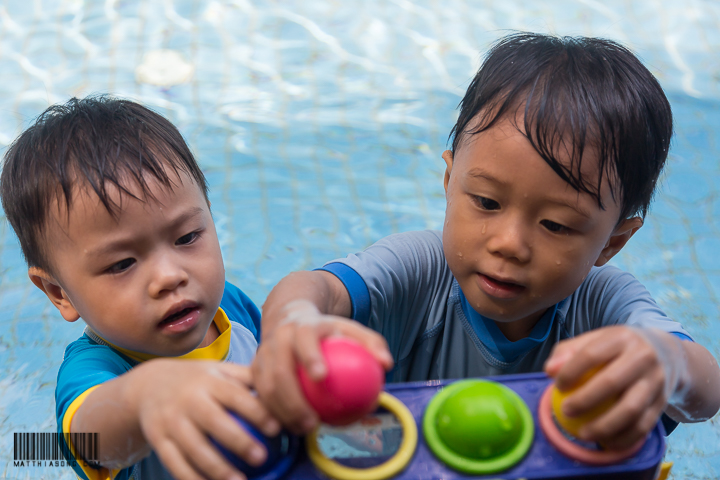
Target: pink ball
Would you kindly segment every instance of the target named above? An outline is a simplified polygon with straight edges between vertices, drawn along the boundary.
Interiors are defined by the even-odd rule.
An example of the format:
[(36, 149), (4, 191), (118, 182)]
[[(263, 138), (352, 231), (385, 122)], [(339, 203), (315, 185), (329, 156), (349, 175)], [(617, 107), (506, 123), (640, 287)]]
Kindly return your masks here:
[(312, 381), (302, 367), (298, 368), (300, 384), (307, 400), (320, 417), (323, 422), (333, 425), (346, 425), (359, 419), (376, 408), (378, 396), (384, 385), (384, 372), (382, 367), (366, 349), (354, 341), (339, 337), (330, 337), (321, 341), (321, 348), (327, 368), (327, 376), (319, 382)]

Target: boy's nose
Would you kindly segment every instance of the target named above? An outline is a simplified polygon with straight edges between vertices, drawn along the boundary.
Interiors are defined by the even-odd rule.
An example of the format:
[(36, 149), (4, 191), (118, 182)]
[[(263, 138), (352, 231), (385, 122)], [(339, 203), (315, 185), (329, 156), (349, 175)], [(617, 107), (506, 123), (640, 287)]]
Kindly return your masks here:
[(173, 260), (171, 254), (158, 259), (153, 267), (153, 275), (149, 287), (149, 293), (152, 298), (157, 298), (166, 292), (170, 292), (183, 285), (188, 284), (189, 276), (186, 270), (179, 264)]
[(493, 254), (501, 256), (508, 259), (513, 259), (521, 263), (525, 263), (529, 261), (531, 257), (531, 250), (528, 242), (526, 229), (521, 219), (508, 218), (505, 221), (499, 222), (495, 225), (494, 232), (488, 232), (490, 236), (487, 243), (488, 250)]

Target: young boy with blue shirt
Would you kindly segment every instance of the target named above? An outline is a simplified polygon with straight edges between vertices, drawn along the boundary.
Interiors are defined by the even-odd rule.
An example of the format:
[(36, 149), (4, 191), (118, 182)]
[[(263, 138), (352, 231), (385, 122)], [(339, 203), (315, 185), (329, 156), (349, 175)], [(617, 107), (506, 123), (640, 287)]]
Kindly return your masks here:
[(242, 291), (226, 281), (221, 252), (210, 209), (205, 178), (178, 130), (165, 118), (134, 102), (106, 97), (91, 97), (51, 107), (8, 148), (0, 180), (3, 208), (20, 241), (32, 282), (43, 291), (68, 323), (82, 318), (87, 325), (83, 336), (68, 346), (57, 377), (56, 400), (58, 432), (66, 435), (80, 432), (97, 433), (96, 463), (85, 461), (89, 452), (77, 451), (70, 436), (59, 435), (64, 448), (70, 448), (75, 472), (83, 479), (244, 479), (209, 442), (211, 437), (253, 465), (260, 464), (268, 453), (229, 416), (229, 410), (243, 416), (268, 435), (278, 434), (279, 425), (251, 392), (249, 364), (255, 352), (260, 329), (258, 309)]
[(319, 420), (300, 394), (293, 367), (299, 363), (317, 380), (327, 373), (318, 346), (319, 339), (332, 333), (354, 337), (366, 346), (388, 371), (389, 382), (482, 376), (546, 370), (562, 391), (573, 387), (589, 372), (598, 371), (561, 405), (567, 416), (578, 416), (613, 397), (614, 407), (579, 431), (581, 439), (601, 442), (607, 448), (625, 449), (646, 436), (664, 412), (664, 423), (704, 421), (716, 413), (720, 404), (720, 368), (710, 352), (693, 341), (680, 324), (668, 319), (638, 280), (607, 263), (641, 227), (669, 149), (672, 127), (671, 108), (657, 80), (627, 49), (611, 41), (587, 38), (560, 38), (530, 34), (514, 34), (500, 40), (490, 51), (462, 101), (451, 150), (445, 151), (446, 217), (442, 232), (409, 232), (386, 237), (364, 251), (329, 263), (317, 271), (292, 273), (274, 288), (263, 307), (263, 342), (253, 363), (256, 390), (272, 413), (296, 432), (311, 430)]

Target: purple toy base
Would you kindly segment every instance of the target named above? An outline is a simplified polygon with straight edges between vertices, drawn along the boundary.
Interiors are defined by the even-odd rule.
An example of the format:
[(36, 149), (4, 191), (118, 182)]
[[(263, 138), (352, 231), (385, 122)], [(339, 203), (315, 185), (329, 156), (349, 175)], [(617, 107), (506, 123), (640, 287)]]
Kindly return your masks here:
[[(386, 385), (386, 391), (401, 400), (411, 411), (418, 426), (419, 439), (415, 454), (406, 469), (394, 478), (400, 480), (445, 480), (475, 478), (496, 479), (573, 479), (654, 480), (665, 451), (664, 432), (659, 422), (642, 447), (633, 457), (614, 465), (602, 466), (590, 466), (570, 459), (559, 452), (548, 442), (539, 425), (537, 412), (540, 398), (551, 380), (543, 374), (523, 374), (486, 378), (501, 383), (515, 391), (526, 403), (534, 418), (535, 436), (533, 444), (525, 457), (513, 467), (503, 472), (486, 476), (470, 477), (447, 467), (433, 455), (424, 441), (422, 430), (422, 421), (426, 405), (438, 391), (454, 381), (434, 381)], [(302, 451), (285, 478), (304, 480), (318, 479), (327, 480), (326, 476), (318, 471)], [(355, 459), (343, 464), (361, 466), (364, 459)]]

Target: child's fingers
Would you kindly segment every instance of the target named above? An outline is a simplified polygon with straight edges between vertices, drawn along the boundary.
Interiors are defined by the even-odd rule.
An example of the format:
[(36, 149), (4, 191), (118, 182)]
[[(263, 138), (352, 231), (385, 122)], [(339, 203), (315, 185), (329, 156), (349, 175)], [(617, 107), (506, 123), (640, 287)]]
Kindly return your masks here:
[(595, 332), (590, 332), (579, 336), (561, 341), (555, 344), (548, 359), (545, 361), (544, 369), (547, 374), (552, 377), (556, 377), (560, 371), (570, 359), (574, 359), (578, 352), (582, 352), (586, 344), (591, 343)]
[(154, 450), (165, 467), (170, 473), (175, 480), (204, 480), (202, 476), (198, 474), (195, 470), (182, 454), (177, 446), (171, 440), (167, 439), (154, 445)]
[(606, 448), (614, 450), (619, 450), (626, 449), (632, 446), (637, 442), (646, 438), (649, 433), (655, 426), (662, 411), (665, 402), (662, 397), (658, 397), (651, 407), (646, 409), (636, 423), (624, 431), (614, 436), (602, 441), (602, 445)]
[(633, 420), (634, 422), (624, 430), (618, 432), (599, 440), (605, 448), (616, 450), (626, 449), (630, 447), (640, 440), (646, 438), (648, 434), (655, 426), (665, 404), (664, 400), (661, 395), (656, 398), (654, 402), (643, 411), (638, 417)]
[(611, 398), (618, 397), (628, 388), (644, 375), (644, 366), (633, 358), (633, 355), (626, 352), (607, 364), (590, 378), (586, 383), (576, 389), (563, 403), (562, 408), (564, 413), (569, 416), (581, 415)]
[[(579, 429), (580, 437), (584, 439), (591, 439), (602, 443), (609, 442), (616, 444), (630, 443), (632, 437), (636, 441), (639, 435), (647, 433), (657, 419), (663, 404), (662, 391), (658, 384), (651, 379), (642, 379), (629, 387), (619, 399), (617, 404), (603, 415)], [(642, 434), (639, 429), (646, 429)], [(650, 420), (650, 425), (646, 424)]]
[[(642, 381), (651, 381), (656, 388), (661, 388), (663, 384), (662, 371), (658, 369), (657, 360), (651, 347), (641, 342), (637, 342), (631, 338), (625, 345), (621, 353), (591, 377), (589, 381), (577, 389), (563, 404), (563, 412), (570, 416), (579, 415), (593, 408), (609, 398), (619, 397), (636, 383)], [(567, 369), (571, 369), (575, 363), (582, 363), (582, 357), (577, 360), (573, 359), (572, 365), (568, 365)], [(588, 347), (591, 356), (593, 347)], [(624, 344), (621, 340), (616, 344)]]
[(325, 376), (327, 369), (320, 349), (320, 340), (331, 335), (339, 335), (356, 341), (365, 347), (383, 367), (386, 371), (393, 367), (393, 360), (388, 348), (386, 340), (378, 333), (354, 321), (343, 318), (327, 316), (332, 320), (310, 325), (298, 325), (295, 330), (295, 352), (300, 363), (311, 378), (316, 381), (320, 380)]
[(320, 341), (322, 337), (327, 336), (334, 332), (333, 322), (323, 322), (315, 324), (296, 325), (293, 333), (295, 336), (294, 349), (298, 362), (312, 380), (317, 381), (322, 380), (328, 372), (320, 346)]
[(570, 347), (571, 355), (569, 361), (565, 361), (563, 365), (557, 370), (555, 377), (555, 384), (561, 390), (567, 390), (573, 388), (586, 372), (608, 363), (623, 352), (624, 346), (620, 341), (613, 341), (612, 336), (608, 335), (591, 335), (597, 332), (592, 332), (584, 338), (577, 337), (578, 342), (574, 342)]
[[(225, 388), (215, 393), (218, 400), (222, 406), (234, 412), (241, 417), (245, 419), (259, 429), (266, 435), (272, 437), (276, 435), (280, 432), (281, 427), (278, 421), (274, 418), (257, 397), (247, 390), (230, 384), (229, 388)], [(224, 423), (226, 420), (224, 412), (220, 412)]]
[(239, 383), (248, 387), (253, 387), (253, 380), (251, 371), (249, 367), (245, 365), (240, 365), (228, 362), (218, 362), (217, 367), (219, 372), (223, 375)]
[(365, 347), (383, 367), (387, 372), (393, 367), (394, 361), (386, 340), (383, 336), (355, 321), (346, 321), (337, 324), (337, 331), (342, 335), (353, 339)]
[(202, 473), (203, 477), (213, 480), (223, 480), (244, 478), (239, 471), (230, 464), (210, 442), (205, 434), (198, 430), (197, 426), (192, 423), (188, 420), (180, 419), (177, 428), (178, 434), (175, 439), (181, 451), (184, 455), (189, 460), (196, 470)]
[(213, 404), (204, 407), (202, 412), (199, 412), (192, 418), (196, 425), (201, 425), (207, 435), (212, 438), (243, 459), (253, 466), (258, 466), (262, 464), (267, 457), (267, 452), (264, 447), (224, 410), (218, 406)]
[(319, 420), (317, 415), (305, 401), (298, 382), (294, 356), (292, 345), (287, 343), (283, 344), (274, 334), (272, 338), (262, 343), (252, 367), (256, 382), (257, 391), (264, 404), (279, 421), (294, 433), (302, 434), (307, 433), (315, 427)]

